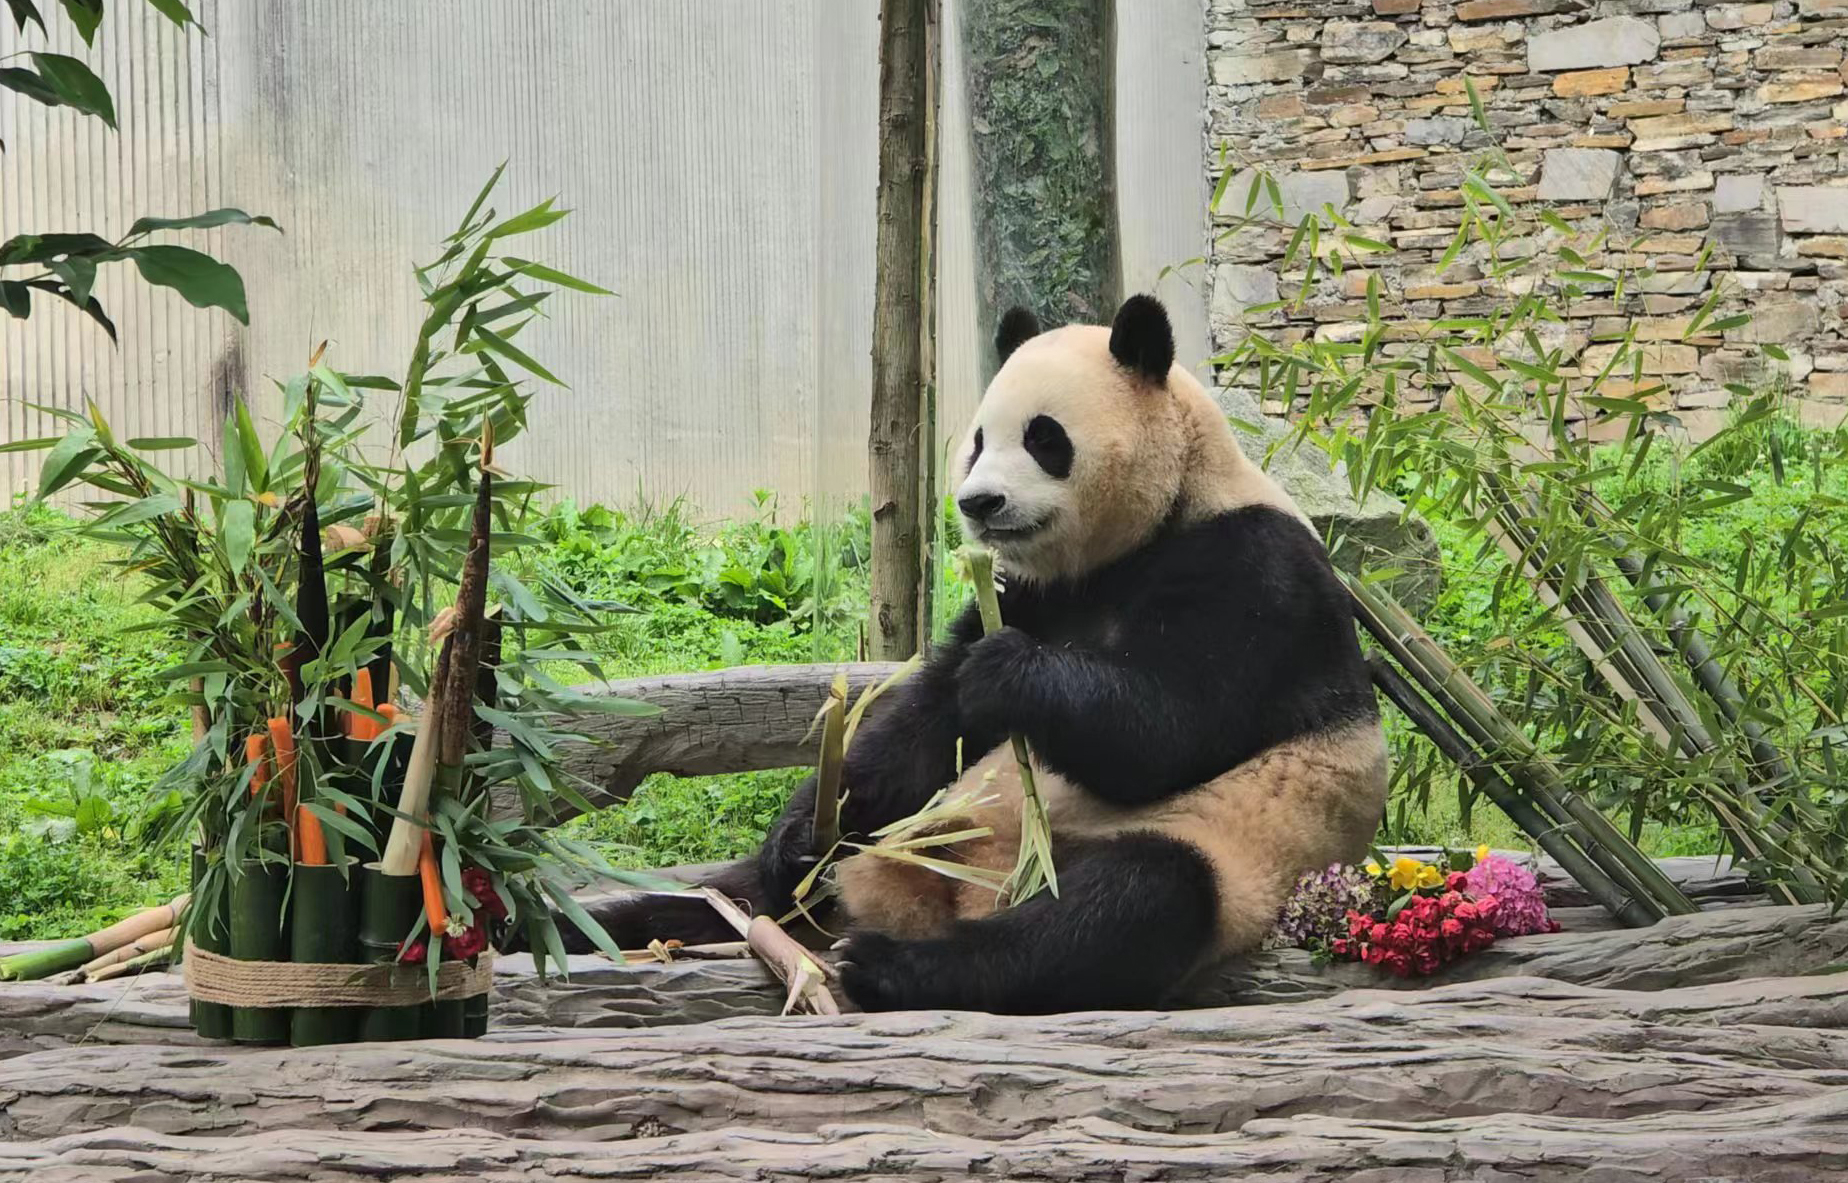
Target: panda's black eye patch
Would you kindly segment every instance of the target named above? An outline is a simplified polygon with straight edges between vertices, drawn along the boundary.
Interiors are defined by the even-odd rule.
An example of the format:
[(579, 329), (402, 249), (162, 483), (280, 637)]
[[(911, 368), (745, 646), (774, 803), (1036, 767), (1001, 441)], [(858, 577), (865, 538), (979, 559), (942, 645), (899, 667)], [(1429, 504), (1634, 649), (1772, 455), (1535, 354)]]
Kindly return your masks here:
[(974, 433), (972, 449), (967, 466), (972, 469), (974, 465), (981, 455), (983, 450), (983, 438), (982, 429), (978, 427)]
[(1069, 475), (1073, 462), (1074, 450), (1069, 437), (1060, 423), (1048, 415), (1035, 416), (1027, 425), (1023, 437), (1023, 446), (1043, 470), (1054, 478), (1063, 479)]

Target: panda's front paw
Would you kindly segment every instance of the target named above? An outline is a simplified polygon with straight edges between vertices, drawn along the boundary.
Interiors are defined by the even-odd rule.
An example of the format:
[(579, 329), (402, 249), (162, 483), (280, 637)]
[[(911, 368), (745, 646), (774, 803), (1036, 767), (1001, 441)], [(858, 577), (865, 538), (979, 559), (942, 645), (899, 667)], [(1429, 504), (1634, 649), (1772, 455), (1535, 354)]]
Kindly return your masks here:
[(932, 1008), (948, 1005), (946, 992), (939, 980), (941, 969), (922, 942), (899, 940), (878, 932), (856, 933), (845, 942), (839, 966), (841, 986), (854, 1005), (867, 1012)]
[(975, 729), (1013, 730), (1024, 729), (1023, 710), (1035, 689), (1035, 671), (1044, 651), (1038, 642), (1017, 628), (1005, 627), (971, 644), (957, 669), (958, 705), (964, 723)]

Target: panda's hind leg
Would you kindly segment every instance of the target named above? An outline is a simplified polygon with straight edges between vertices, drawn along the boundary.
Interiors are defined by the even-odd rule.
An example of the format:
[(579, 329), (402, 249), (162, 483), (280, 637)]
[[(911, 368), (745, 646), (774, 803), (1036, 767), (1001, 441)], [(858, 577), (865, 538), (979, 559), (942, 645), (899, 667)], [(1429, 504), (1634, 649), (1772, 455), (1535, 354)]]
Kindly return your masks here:
[(957, 1009), (1023, 1014), (1095, 1009), (1142, 1009), (1156, 1006), (1214, 944), (1217, 918), (1217, 883), (1211, 867), (1193, 846), (1153, 833), (1131, 833), (1104, 839), (1063, 841), (1057, 845), (1058, 898), (1044, 891), (1019, 905), (981, 919), (957, 921), (943, 937), (904, 940), (879, 932), (856, 933), (843, 954), (842, 985), (852, 1001), (864, 1010)]

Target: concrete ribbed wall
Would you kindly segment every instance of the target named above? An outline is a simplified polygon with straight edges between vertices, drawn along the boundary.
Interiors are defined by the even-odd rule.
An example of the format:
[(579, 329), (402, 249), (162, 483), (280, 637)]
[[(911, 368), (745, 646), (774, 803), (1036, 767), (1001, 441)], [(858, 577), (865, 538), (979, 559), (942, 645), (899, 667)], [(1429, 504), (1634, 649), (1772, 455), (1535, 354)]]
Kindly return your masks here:
[[(298, 372), (316, 341), (329, 339), (335, 364), (352, 371), (398, 373), (421, 313), (409, 266), (427, 258), (497, 162), (511, 160), (497, 205), (506, 212), (555, 194), (576, 213), (531, 246), (544, 259), (617, 290), (616, 299), (561, 298), (531, 344), (573, 388), (547, 398), (514, 463), (588, 501), (688, 495), (712, 514), (740, 512), (752, 488), (777, 488), (785, 498), (864, 490), (875, 168), (877, 4), (867, 0), (767, 4), (752, 0), (476, 0), (465, 6), (418, 0), (383, 5), (279, 0), (195, 0), (208, 34), (178, 32), (144, 6), (114, 6), (94, 51), (55, 37), (54, 48), (84, 56), (113, 89), (122, 131), (0, 94), (0, 238), (28, 230), (90, 229), (117, 235), (138, 213), (179, 214), (230, 204), (276, 217), (286, 234), (244, 228), (186, 237), (239, 267), (250, 290), (250, 329), (141, 284), (126, 265), (106, 270), (98, 292), (123, 331), (120, 348), (61, 307), (0, 324), (1, 440), (53, 434), (56, 424), (25, 404), (78, 405), (87, 393), (129, 434), (214, 436), (229, 391), (270, 392), (267, 379)], [(1125, 261), (1132, 287), (1201, 252), (1201, 0), (1157, 0), (1122, 7), (1119, 74)], [(988, 332), (972, 323), (966, 149), (952, 38), (944, 149), (941, 337), (945, 434), (958, 430), (974, 402), (975, 350)], [(1200, 296), (1174, 275), (1162, 287), (1175, 306), (1185, 357), (1206, 347)], [(32, 454), (0, 455), (0, 482), (15, 491), (36, 480)]]

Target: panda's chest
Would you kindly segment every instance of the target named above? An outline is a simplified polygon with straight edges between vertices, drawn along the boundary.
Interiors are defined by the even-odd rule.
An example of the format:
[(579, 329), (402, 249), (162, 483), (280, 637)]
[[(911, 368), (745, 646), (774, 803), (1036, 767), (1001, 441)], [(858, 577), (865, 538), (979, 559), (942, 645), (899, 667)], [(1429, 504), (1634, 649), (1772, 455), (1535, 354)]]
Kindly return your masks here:
[(1129, 631), (1124, 613), (1114, 608), (1094, 606), (1085, 611), (1048, 611), (1034, 614), (1034, 618), (1020, 622), (1019, 626), (1042, 644), (1051, 647), (1084, 649), (1114, 654), (1122, 649)]

